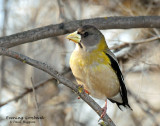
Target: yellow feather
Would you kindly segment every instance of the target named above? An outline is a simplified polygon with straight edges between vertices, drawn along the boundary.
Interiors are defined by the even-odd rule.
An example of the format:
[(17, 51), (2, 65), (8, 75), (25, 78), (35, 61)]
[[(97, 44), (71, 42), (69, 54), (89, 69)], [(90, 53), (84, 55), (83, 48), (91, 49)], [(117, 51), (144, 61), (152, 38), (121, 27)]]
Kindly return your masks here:
[[(72, 56), (70, 59), (70, 62), (75, 62), (75, 65), (78, 65), (82, 67), (88, 65), (93, 64), (95, 62), (99, 63), (106, 64), (106, 65), (111, 63), (107, 55), (105, 54), (108, 47), (105, 41), (104, 37), (103, 37), (98, 45), (96, 49), (90, 52), (83, 52), (85, 51), (75, 52), (77, 53), (75, 57)], [(75, 59), (76, 57), (76, 61)]]
[(118, 79), (114, 71), (111, 66), (111, 62), (109, 58), (106, 54), (106, 49), (107, 51), (108, 47), (105, 41), (104, 37), (103, 37), (97, 46), (97, 48), (90, 52), (88, 52), (81, 50), (75, 50), (72, 54), (70, 60), (70, 65), (72, 69), (72, 71), (77, 80), (78, 84), (84, 85), (84, 88), (88, 90), (91, 94), (94, 97), (102, 99), (107, 97), (111, 97), (115, 95), (119, 92), (119, 84)]

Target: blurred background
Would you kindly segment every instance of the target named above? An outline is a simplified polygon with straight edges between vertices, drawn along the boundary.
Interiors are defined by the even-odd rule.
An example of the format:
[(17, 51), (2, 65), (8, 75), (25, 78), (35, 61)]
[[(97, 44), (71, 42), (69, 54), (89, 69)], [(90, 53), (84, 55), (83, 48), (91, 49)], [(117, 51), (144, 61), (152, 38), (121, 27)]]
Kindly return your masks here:
[[(35, 126), (98, 126), (98, 120), (99, 118), (95, 112), (85, 103), (81, 99), (77, 99), (77, 95), (70, 89), (59, 83), (47, 74), (37, 69), (13, 59), (4, 56), (0, 56), (0, 126), (27, 126), (25, 125)], [(107, 112), (111, 119), (115, 122), (116, 126), (160, 126), (160, 41), (157, 36), (160, 36), (160, 29), (144, 29), (141, 28), (137, 29), (116, 30), (116, 29), (102, 31), (105, 36), (108, 45), (117, 57), (123, 73), (128, 91), (129, 102), (133, 110), (134, 111), (126, 110), (120, 111), (116, 105), (108, 102), (108, 108)], [(122, 16), (135, 16), (160, 15), (160, 0), (0, 0), (0, 36), (5, 36), (43, 26), (80, 19), (85, 19), (97, 17)], [(65, 39), (66, 35), (41, 40), (31, 43), (17, 46), (11, 49), (32, 58), (48, 64), (57, 70), (67, 78), (76, 83), (69, 66), (69, 58), (75, 46), (75, 44)], [(11, 123), (7, 116), (12, 117), (26, 117), (43, 116), (45, 119), (37, 120), (27, 120), (37, 122), (28, 124), (24, 123)], [(102, 108), (104, 105), (104, 101), (95, 99)], [(28, 89), (32, 89), (33, 85), (38, 87), (33, 94)], [(11, 98), (12, 102), (8, 102)], [(2, 104), (6, 102), (8, 104)], [(19, 121), (20, 119), (15, 120)]]

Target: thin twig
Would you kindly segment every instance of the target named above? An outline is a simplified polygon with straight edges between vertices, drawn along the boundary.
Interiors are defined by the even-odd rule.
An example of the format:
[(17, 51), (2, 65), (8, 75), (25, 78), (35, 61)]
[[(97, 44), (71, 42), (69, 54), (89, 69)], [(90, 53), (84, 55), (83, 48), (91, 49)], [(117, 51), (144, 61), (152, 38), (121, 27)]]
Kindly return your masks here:
[[(37, 98), (36, 93), (33, 82), (33, 79), (31, 77), (32, 88), (35, 100), (36, 112), (38, 117), (40, 117), (39, 111), (39, 107)], [(39, 121), (39, 125), (42, 126), (42, 123), (40, 118), (38, 119)]]
[[(8, 5), (8, 0), (3, 0), (3, 6), (2, 6), (4, 11), (3, 14), (4, 15), (3, 18), (3, 24), (2, 27), (3, 25), (2, 30), (2, 35), (5, 36), (6, 34), (7, 29), (8, 17), (9, 10)], [(2, 56), (1, 60), (0, 63), (1, 61), (0, 67), (1, 71), (0, 72), (0, 100), (1, 98), (1, 92), (3, 85), (4, 87), (5, 77), (5, 68), (6, 62), (5, 64), (6, 60), (4, 56)]]
[[(130, 90), (128, 90), (128, 93), (133, 97), (136, 102), (140, 104), (140, 108), (150, 117), (155, 124), (157, 126), (159, 126), (158, 122), (155, 116), (156, 115), (154, 115), (149, 111), (153, 109), (152, 108), (148, 103), (148, 102), (142, 99), (136, 97), (136, 95)], [(148, 108), (144, 108), (142, 104), (145, 103), (147, 107)]]
[[(25, 91), (19, 95), (11, 99), (6, 101), (7, 102), (1, 103), (0, 102), (0, 107), (1, 107), (11, 102), (16, 101), (17, 101), (22, 98), (29, 93), (33, 92), (33, 89), (31, 88), (25, 88)], [(48, 79), (39, 83), (34, 86), (35, 91), (36, 90), (40, 87), (45, 86), (43, 85), (47, 84), (47, 82), (52, 81), (56, 80), (55, 81), (57, 80), (53, 78), (49, 78), (51, 79)], [(61, 74), (64, 75), (66, 74), (71, 71), (70, 70), (69, 68), (65, 68), (63, 73)]]
[(66, 21), (67, 19), (65, 15), (64, 14), (64, 7), (62, 2), (64, 1), (60, 0), (57, 0), (59, 11), (59, 17), (62, 21)]
[[(33, 89), (31, 88), (25, 88), (25, 91), (19, 95), (11, 99), (6, 101), (7, 102), (1, 103), (0, 102), (0, 107), (1, 107), (11, 102), (16, 101), (17, 101), (22, 98), (29, 93), (33, 92)], [(55, 81), (57, 80), (53, 78), (49, 78), (51, 79), (48, 79), (39, 83), (34, 86), (35, 91), (36, 90), (40, 87), (45, 86), (43, 85), (47, 84), (47, 82), (55, 80)], [(67, 74), (70, 70), (71, 69), (65, 68), (63, 73), (61, 74), (63, 75)]]
[(126, 47), (130, 45), (144, 44), (150, 42), (154, 42), (152, 41), (159, 40), (160, 38), (160, 36), (155, 36), (157, 37), (154, 37), (142, 40), (131, 42), (124, 42), (120, 45), (111, 47), (111, 49), (115, 50), (118, 49)]
[[(22, 98), (29, 93), (30, 93), (34, 90), (31, 88), (26, 88), (26, 90), (21, 94), (3, 103), (0, 103), (0, 107), (1, 107), (11, 102), (16, 101), (17, 101)], [(49, 79), (39, 83), (35, 86), (34, 87), (35, 90), (39, 88), (40, 87), (44, 86), (48, 81), (54, 80), (56, 79), (53, 78)]]
[[(78, 94), (81, 98), (82, 99), (96, 112), (100, 117), (102, 113), (103, 112), (101, 107), (87, 94), (86, 95), (85, 91), (79, 92), (79, 90), (75, 84), (69, 80), (70, 79), (65, 78), (61, 75), (54, 69), (45, 63), (43, 63), (39, 61), (35, 60), (23, 55), (13, 51), (8, 50), (10, 49), (0, 48), (0, 54), (3, 55), (11, 57), (20, 61), (24, 63), (28, 64), (45, 72), (51, 75), (52, 76), (61, 83), (68, 87)], [(114, 122), (112, 121), (110, 117), (106, 114), (103, 119), (103, 121), (107, 123), (107, 125), (114, 126), (115, 126)]]

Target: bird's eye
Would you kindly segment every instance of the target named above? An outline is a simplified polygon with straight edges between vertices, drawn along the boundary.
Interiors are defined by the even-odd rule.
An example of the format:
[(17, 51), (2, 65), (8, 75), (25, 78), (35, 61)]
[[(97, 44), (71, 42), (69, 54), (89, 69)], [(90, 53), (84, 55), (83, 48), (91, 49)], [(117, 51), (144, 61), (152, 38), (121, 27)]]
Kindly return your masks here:
[(86, 37), (90, 34), (87, 32), (85, 32), (83, 36), (84, 37)]
[(80, 32), (79, 31), (76, 33), (80, 35)]

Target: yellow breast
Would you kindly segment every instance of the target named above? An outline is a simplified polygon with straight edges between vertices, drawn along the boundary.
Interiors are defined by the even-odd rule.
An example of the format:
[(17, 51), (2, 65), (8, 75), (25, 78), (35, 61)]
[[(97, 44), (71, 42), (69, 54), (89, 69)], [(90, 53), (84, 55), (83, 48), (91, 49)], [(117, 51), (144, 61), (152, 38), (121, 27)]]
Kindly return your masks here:
[(102, 51), (88, 52), (81, 51), (79, 50), (75, 50), (72, 54), (70, 60), (70, 65), (73, 73), (76, 79), (78, 84), (83, 85), (84, 85), (84, 88), (89, 91), (92, 96), (101, 99), (105, 99), (106, 97), (109, 98), (115, 96), (119, 91), (120, 85), (117, 77), (116, 74), (112, 68), (111, 70), (111, 64), (109, 59), (106, 54)]
[(98, 45), (96, 49), (90, 52), (85, 51), (81, 50), (74, 50), (71, 56), (70, 61), (70, 66), (74, 75), (76, 79), (78, 84), (83, 85), (85, 89), (89, 91), (92, 96), (97, 98), (102, 99), (110, 98), (114, 96), (119, 93), (120, 87), (120, 85), (117, 76), (115, 72), (111, 67), (111, 63), (108, 57), (105, 53), (104, 50), (107, 50), (108, 47), (107, 46), (104, 37), (102, 37), (102, 38)]

